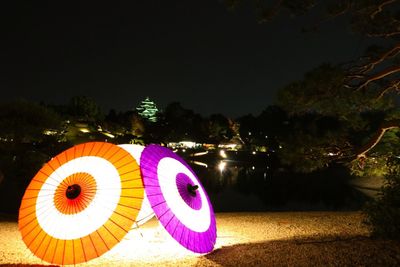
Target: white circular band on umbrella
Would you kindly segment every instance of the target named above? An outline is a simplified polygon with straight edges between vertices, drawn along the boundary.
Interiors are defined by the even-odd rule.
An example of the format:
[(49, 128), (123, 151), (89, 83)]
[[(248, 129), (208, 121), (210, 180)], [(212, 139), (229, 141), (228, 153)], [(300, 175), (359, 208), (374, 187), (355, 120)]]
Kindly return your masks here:
[[(46, 180), (39, 192), (36, 205), (36, 213), (38, 222), (44, 231), (55, 238), (67, 240), (71, 240), (85, 236), (93, 232), (102, 226), (110, 217), (118, 204), (121, 193), (121, 184), (119, 174), (115, 167), (108, 161), (100, 157), (92, 156), (84, 156), (67, 162), (54, 171)], [(69, 215), (61, 213), (54, 205), (54, 197), (57, 187), (65, 178), (79, 172), (84, 172), (92, 175), (96, 182), (97, 188), (94, 198), (91, 202), (85, 209), (78, 213)], [(51, 180), (51, 184), (46, 182)], [(53, 218), (49, 221), (47, 218)]]
[(191, 171), (186, 168), (182, 163), (175, 159), (169, 157), (165, 157), (160, 160), (157, 167), (160, 187), (168, 206), (179, 220), (187, 227), (196, 232), (204, 232), (208, 230), (211, 222), (210, 208), (206, 200), (206, 196), (201, 186), (195, 191), (199, 193), (202, 200), (202, 205), (199, 210), (195, 210), (190, 207), (186, 203), (181, 197), (177, 187), (175, 179), (178, 173), (184, 173), (191, 179), (194, 184), (199, 184), (198, 180), (193, 175)]

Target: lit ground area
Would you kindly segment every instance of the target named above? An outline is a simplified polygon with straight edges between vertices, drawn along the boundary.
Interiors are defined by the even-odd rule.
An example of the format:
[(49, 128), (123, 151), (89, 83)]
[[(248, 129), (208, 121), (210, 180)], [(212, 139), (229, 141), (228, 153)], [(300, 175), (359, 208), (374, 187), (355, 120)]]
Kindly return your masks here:
[[(224, 266), (400, 266), (400, 243), (394, 241), (369, 239), (368, 230), (362, 223), (363, 218), (360, 212), (272, 212), (270, 213), (223, 213), (217, 214), (218, 239), (214, 252), (207, 255), (197, 255), (189, 252), (179, 246), (162, 230), (157, 221), (153, 219), (138, 230), (134, 230), (120, 243), (101, 257), (79, 266)], [(8, 218), (2, 218), (0, 224), (0, 264), (25, 266), (46, 264), (32, 255), (21, 240), (15, 220)]]

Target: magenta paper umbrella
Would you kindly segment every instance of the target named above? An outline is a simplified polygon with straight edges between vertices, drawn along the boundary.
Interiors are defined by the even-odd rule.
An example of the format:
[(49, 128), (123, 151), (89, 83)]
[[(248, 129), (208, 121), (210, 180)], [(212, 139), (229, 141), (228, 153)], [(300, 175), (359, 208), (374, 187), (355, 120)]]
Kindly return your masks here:
[(207, 253), (213, 250), (216, 240), (216, 222), (212, 206), (206, 193), (203, 187), (193, 171), (184, 160), (167, 148), (157, 145), (149, 145), (143, 151), (140, 160), (140, 164), (145, 190), (149, 201), (156, 215), (160, 222), (170, 235), (184, 247), (196, 253)]

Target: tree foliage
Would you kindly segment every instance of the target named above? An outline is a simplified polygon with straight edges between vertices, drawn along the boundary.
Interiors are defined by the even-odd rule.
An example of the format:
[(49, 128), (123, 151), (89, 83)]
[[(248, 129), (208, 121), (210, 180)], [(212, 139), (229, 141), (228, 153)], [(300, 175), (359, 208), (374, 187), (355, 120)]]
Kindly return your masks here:
[(366, 207), (365, 209), (367, 217), (367, 222), (372, 228), (372, 230), (375, 235), (400, 240), (400, 166), (400, 162), (398, 158), (393, 158), (388, 161), (388, 172), (385, 177), (386, 183), (381, 190), (379, 196), (376, 200), (372, 200)]

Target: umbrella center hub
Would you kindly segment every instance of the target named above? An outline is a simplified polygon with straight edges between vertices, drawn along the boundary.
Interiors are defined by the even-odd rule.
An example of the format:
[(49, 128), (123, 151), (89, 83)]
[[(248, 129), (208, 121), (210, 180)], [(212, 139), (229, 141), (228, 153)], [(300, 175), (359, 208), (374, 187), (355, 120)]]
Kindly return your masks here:
[(200, 191), (200, 184), (196, 184), (196, 182), (192, 180), (189, 176), (183, 173), (178, 173), (176, 176), (176, 185), (181, 198), (189, 207), (195, 210), (197, 210), (201, 209), (202, 205), (202, 197)]
[(81, 187), (77, 184), (73, 184), (73, 185), (68, 186), (66, 190), (66, 197), (71, 200), (76, 198), (80, 195), (81, 191)]
[(191, 196), (196, 197), (196, 194), (198, 193), (196, 193), (199, 186), (197, 185), (193, 185), (188, 183), (187, 186), (187, 188), (188, 192)]

